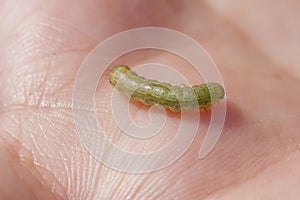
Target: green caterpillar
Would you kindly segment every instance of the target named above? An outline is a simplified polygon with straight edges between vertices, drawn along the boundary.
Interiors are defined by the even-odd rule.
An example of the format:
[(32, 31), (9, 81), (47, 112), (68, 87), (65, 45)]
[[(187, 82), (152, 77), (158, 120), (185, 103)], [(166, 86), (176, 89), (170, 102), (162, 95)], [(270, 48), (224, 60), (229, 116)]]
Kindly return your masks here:
[(205, 109), (205, 110), (222, 99), (224, 98), (224, 89), (220, 84), (211, 82), (205, 84), (197, 85), (191, 87), (187, 86), (173, 86), (167, 83), (162, 83), (155, 80), (150, 80), (143, 77), (139, 76), (127, 66), (123, 65), (119, 65), (114, 67), (110, 74), (109, 79), (110, 83), (114, 86), (121, 92), (129, 96), (132, 100), (141, 102), (145, 105), (150, 106), (156, 104), (162, 105), (166, 109), (168, 109), (174, 112), (178, 112), (186, 110), (201, 109)]

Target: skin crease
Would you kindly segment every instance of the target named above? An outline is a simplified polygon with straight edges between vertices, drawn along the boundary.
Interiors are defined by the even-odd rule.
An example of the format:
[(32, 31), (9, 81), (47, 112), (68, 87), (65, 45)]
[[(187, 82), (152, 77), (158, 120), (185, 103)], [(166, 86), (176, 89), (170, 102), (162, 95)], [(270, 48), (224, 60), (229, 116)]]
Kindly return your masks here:
[[(300, 142), (299, 127), (300, 111), (299, 100), (300, 92), (299, 87), (300, 69), (294, 66), (299, 60), (299, 34), (299, 13), (296, 8), (300, 6), (298, 1), (288, 0), (283, 6), (277, 1), (250, 1), (246, 4), (236, 4), (233, 0), (217, 1), (127, 1), (66, 1), (62, 0), (46, 1), (23, 1), (5, 0), (0, 2), (1, 45), (0, 52), (0, 199), (173, 199), (297, 199), (300, 195), (299, 189), (300, 181)], [(200, 129), (194, 142), (185, 154), (171, 166), (154, 173), (140, 175), (120, 172), (105, 167), (91, 156), (80, 143), (74, 127), (71, 106), (72, 91), (76, 73), (82, 61), (94, 46), (112, 34), (131, 28), (144, 26), (158, 26), (175, 29), (191, 36), (203, 45), (211, 55), (218, 66), (225, 82), (228, 105), (226, 123), (221, 137), (212, 153), (202, 161), (196, 157), (206, 129), (205, 125)], [(113, 124), (112, 116), (104, 112), (110, 103), (99, 100), (96, 106), (98, 116), (113, 136), (117, 130)], [(166, 60), (175, 66), (178, 61), (168, 59), (168, 55), (151, 53), (131, 57), (137, 60), (127, 58), (125, 63), (131, 66), (139, 60)], [(172, 126), (177, 124), (178, 116), (170, 114), (171, 121), (163, 136), (146, 144), (154, 150), (158, 142), (175, 133)], [(112, 136), (117, 143), (125, 145), (130, 150), (138, 150), (145, 144), (130, 145), (120, 137)], [(102, 90), (113, 91), (108, 82), (97, 89), (96, 98), (100, 98)], [(147, 110), (138, 105), (133, 108), (133, 117), (139, 116)], [(181, 67), (193, 81), (193, 72)], [(208, 121), (209, 113), (204, 113), (204, 125)], [(265, 13), (261, 18), (257, 18), (257, 13)]]

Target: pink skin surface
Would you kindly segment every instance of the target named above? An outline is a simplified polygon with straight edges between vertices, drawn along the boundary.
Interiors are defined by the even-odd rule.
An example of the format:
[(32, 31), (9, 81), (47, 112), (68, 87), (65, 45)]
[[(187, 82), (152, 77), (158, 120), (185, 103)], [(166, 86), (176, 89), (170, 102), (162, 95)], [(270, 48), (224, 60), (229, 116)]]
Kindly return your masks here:
[[(80, 1), (55, 0), (51, 1), (30, 1), (2, 0), (0, 4), (0, 90), (0, 199), (202, 199), (298, 199), (300, 195), (300, 144), (299, 123), (300, 119), (299, 90), (300, 69), (298, 65), (300, 60), (300, 24), (299, 1), (292, 0), (282, 1), (248, 1), (243, 3), (230, 0), (196, 1), (98, 1), (94, 0)], [(104, 166), (93, 158), (79, 142), (72, 116), (72, 91), (76, 73), (86, 55), (100, 42), (111, 35), (131, 28), (145, 26), (157, 26), (175, 29), (191, 36), (203, 45), (211, 55), (218, 66), (225, 82), (228, 101), (227, 115), (224, 129), (220, 139), (213, 151), (203, 160), (197, 160), (197, 154), (205, 132), (205, 127), (199, 130), (196, 140), (185, 154), (171, 166), (156, 172), (142, 175), (118, 172)], [(123, 59), (128, 65), (133, 64), (139, 60), (167, 60), (170, 64), (179, 62), (175, 59), (169, 59), (168, 55), (149, 52)], [(99, 100), (97, 106), (98, 116), (112, 135), (117, 131), (113, 124), (112, 116), (102, 111), (109, 106), (108, 102)], [(159, 142), (174, 134), (173, 125), (177, 124), (177, 117), (170, 114), (171, 121), (165, 135), (160, 137)], [(133, 106), (134, 116), (143, 116), (145, 109), (141, 106)], [(100, 97), (103, 89), (111, 92), (111, 85), (105, 84), (96, 92), (96, 98)], [(127, 145), (128, 150), (138, 150), (143, 145)], [(157, 141), (147, 142), (149, 149), (155, 149)], [(126, 146), (126, 140), (119, 140), (120, 136), (114, 140)], [(192, 71), (184, 71), (193, 79)]]

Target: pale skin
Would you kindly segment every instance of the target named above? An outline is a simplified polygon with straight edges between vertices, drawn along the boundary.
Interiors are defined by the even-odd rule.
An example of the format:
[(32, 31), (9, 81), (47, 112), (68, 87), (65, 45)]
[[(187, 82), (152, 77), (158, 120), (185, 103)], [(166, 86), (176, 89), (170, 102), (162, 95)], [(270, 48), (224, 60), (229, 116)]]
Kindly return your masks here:
[[(300, 74), (299, 57), (299, 2), (290, 0), (283, 3), (271, 1), (250, 1), (238, 4), (230, 0), (221, 1), (129, 1), (73, 1), (4, 1), (0, 3), (1, 27), (0, 72), (0, 199), (170, 199), (298, 199), (300, 182), (300, 142), (299, 127), (300, 113), (299, 98), (300, 94), (299, 85)], [(178, 30), (191, 36), (203, 45), (211, 55), (218, 66), (225, 82), (228, 105), (227, 117), (222, 136), (211, 154), (203, 160), (197, 160), (197, 154), (205, 132), (205, 127), (200, 129), (194, 143), (180, 159), (169, 167), (157, 172), (141, 175), (119, 172), (104, 166), (93, 158), (79, 142), (72, 117), (71, 97), (76, 74), (82, 61), (92, 48), (104, 39), (115, 33), (131, 28), (142, 26), (159, 26)], [(98, 115), (112, 135), (116, 132), (110, 115), (103, 115), (103, 110), (109, 106), (106, 101), (99, 100), (97, 106)], [(176, 60), (170, 60), (166, 54), (149, 54), (137, 55), (137, 59), (146, 61), (149, 59), (166, 60), (175, 66)], [(146, 109), (138, 105), (133, 108), (136, 116), (141, 116)], [(133, 55), (122, 61), (129, 65), (136, 63)], [(101, 96), (102, 89), (113, 90), (108, 83), (98, 90), (96, 96)], [(165, 131), (167, 136), (173, 135), (175, 131), (170, 128)], [(176, 123), (176, 116), (171, 115), (171, 125)], [(137, 150), (139, 145), (129, 146), (130, 150)], [(186, 73), (193, 79), (193, 73), (182, 69)], [(203, 125), (207, 119), (205, 112)]]

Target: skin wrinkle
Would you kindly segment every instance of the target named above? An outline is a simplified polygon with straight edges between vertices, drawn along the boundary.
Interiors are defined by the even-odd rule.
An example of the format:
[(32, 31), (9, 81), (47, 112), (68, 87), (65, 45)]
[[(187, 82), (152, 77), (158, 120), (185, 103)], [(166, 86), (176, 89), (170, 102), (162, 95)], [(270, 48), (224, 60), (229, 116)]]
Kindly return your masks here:
[[(108, 129), (110, 133), (108, 135), (109, 139), (113, 141), (113, 143), (117, 145), (118, 146), (120, 146), (124, 149), (135, 152), (144, 152), (146, 151), (140, 148), (144, 147), (144, 142), (143, 145), (141, 145), (136, 144), (136, 142), (142, 142), (127, 136), (124, 136), (120, 130), (116, 128), (116, 130), (111, 128), (113, 126), (108, 125), (108, 127), (111, 129)], [(161, 141), (159, 140), (153, 139), (155, 140), (149, 140), (149, 142), (146, 141), (145, 144), (150, 144), (157, 145), (157, 147), (161, 147)], [(135, 107), (133, 111), (131, 113), (134, 119), (135, 115), (139, 112), (139, 107)], [(153, 148), (152, 152), (153, 151), (157, 149), (158, 148)], [(151, 149), (149, 149), (147, 152), (151, 151)], [(111, 117), (108, 117), (108, 119), (111, 119)], [(170, 136), (171, 138), (174, 136)], [(163, 141), (163, 143), (167, 143), (165, 142)], [(127, 140), (128, 142), (128, 143), (126, 142)], [(164, 139), (166, 138), (161, 138)], [(125, 144), (125, 148), (124, 146)]]
[[(49, 70), (52, 68), (49, 68), (45, 73), (45, 78), (43, 78), (41, 82), (37, 87), (42, 89), (40, 90), (39, 94), (40, 93), (37, 98), (38, 99), (37, 101), (37, 105), (42, 105), (42, 100), (45, 95), (46, 97), (45, 92), (46, 89), (47, 91), (47, 83), (49, 79), (50, 78), (46, 76), (50, 76)], [(51, 66), (53, 66), (52, 63), (51, 61)]]
[(111, 191), (111, 196), (110, 194), (109, 199), (122, 199), (127, 196), (126, 193), (124, 193), (122, 189), (125, 188), (121, 186), (125, 186), (127, 190), (128, 192), (129, 188), (128, 186), (126, 187), (125, 176), (123, 174), (119, 174), (119, 177), (122, 177), (118, 180), (116, 180), (117, 184), (115, 186), (115, 191)]
[(36, 145), (35, 144), (35, 146), (36, 146)]
[[(94, 44), (89, 38), (82, 41), (84, 45), (80, 42), (81, 38), (85, 38), (82, 29), (78, 28), (75, 26), (62, 20), (47, 16), (43, 16), (37, 20), (33, 19), (29, 19), (27, 24), (20, 28), (21, 36), (23, 31), (27, 34), (30, 40), (29, 41), (36, 45), (41, 45), (36, 42), (41, 40), (45, 44), (49, 43), (51, 44), (50, 48), (42, 49), (46, 50), (42, 56), (47, 56), (52, 57), (54, 51), (56, 55), (61, 55), (61, 54), (81, 51), (85, 52), (89, 51)], [(70, 35), (76, 35), (79, 42), (74, 43), (70, 40), (66, 40), (66, 36), (70, 37)], [(35, 60), (41, 56), (40, 54), (36, 54)], [(28, 38), (23, 38), (18, 44)], [(29, 48), (33, 46), (32, 45), (28, 45)], [(24, 44), (28, 44), (27, 40)], [(36, 33), (33, 35), (29, 33)], [(27, 26), (33, 26), (31, 28)], [(46, 32), (49, 34), (44, 34)], [(32, 22), (30, 21), (35, 20)]]
[[(51, 171), (43, 166), (42, 166), (38, 163), (34, 163), (35, 167), (39, 170), (37, 170), (41, 175), (44, 174), (42, 177), (42, 179), (45, 185), (47, 185), (48, 188), (50, 188), (50, 191), (57, 196), (65, 196), (65, 188), (63, 186)], [(47, 180), (51, 180), (52, 181), (47, 181)]]
[[(154, 190), (157, 191), (153, 197), (153, 199), (156, 199), (163, 198), (164, 195), (167, 194), (170, 189), (167, 187), (163, 187), (163, 188), (159, 190)], [(159, 182), (159, 183), (163, 185), (167, 185), (168, 184), (173, 186), (175, 183), (173, 182), (176, 182), (176, 178), (178, 178), (178, 175), (173, 175), (173, 178), (169, 178), (170, 176), (169, 174), (168, 180), (167, 178), (165, 182), (165, 183), (157, 181)], [(177, 196), (177, 191), (173, 192), (170, 194), (166, 196), (169, 198), (173, 198)]]
[[(108, 198), (106, 199), (114, 198), (118, 193), (118, 189), (120, 184), (121, 186), (123, 179), (124, 181), (124, 177), (121, 173), (117, 173), (113, 171), (109, 171), (107, 167), (103, 167), (102, 169), (103, 173), (102, 173), (101, 177), (104, 176), (104, 184), (103, 182), (102, 187), (99, 188), (102, 194), (103, 198)], [(115, 191), (113, 187), (117, 188), (115, 189)]]
[[(62, 29), (57, 29), (60, 30)], [(52, 25), (51, 27), (53, 27)], [(45, 23), (44, 22), (44, 24), (45, 24)], [(64, 28), (65, 28), (65, 27), (64, 26)], [(79, 28), (79, 30), (80, 30), (80, 29)], [(46, 79), (45, 78), (45, 80), (46, 80)]]
[(142, 191), (143, 187), (140, 186), (144, 185), (148, 185), (146, 183), (146, 179), (147, 181), (148, 177), (146, 177), (142, 175), (140, 176), (136, 176), (132, 178), (129, 179), (134, 181), (133, 182), (136, 184), (132, 184), (131, 187), (128, 188), (126, 194), (124, 191), (124, 196), (131, 197), (131, 199), (136, 199), (136, 195), (138, 194), (138, 191)]
[[(89, 199), (95, 199), (96, 189), (95, 189), (91, 192), (88, 191), (88, 190), (94, 186), (96, 186), (93, 188), (98, 188), (98, 187), (100, 180), (98, 176), (97, 177), (97, 173), (99, 170), (99, 165), (95, 166), (93, 166), (93, 164), (92, 159), (89, 159), (89, 168), (92, 169), (88, 172), (90, 172), (87, 176), (86, 178), (87, 180), (86, 182), (88, 183), (87, 186), (87, 194), (89, 194)], [(91, 181), (88, 181), (89, 180), (92, 179)]]
[(136, 199), (140, 199), (144, 197), (148, 199), (157, 199), (161, 194), (170, 189), (166, 186), (171, 183), (168, 181), (170, 180), (168, 176), (166, 179), (166, 180), (160, 178), (167, 175), (165, 173), (157, 172), (163, 175), (158, 175), (156, 179), (151, 178), (151, 174), (147, 174), (145, 177), (145, 179), (143, 182), (140, 187), (142, 189), (138, 192), (140, 193), (136, 193)]
[[(11, 155), (14, 154), (15, 156), (9, 156), (14, 159), (9, 161), (11, 167), (10, 168), (14, 173), (16, 178), (21, 182), (23, 186), (27, 187), (30, 192), (34, 195), (34, 198), (30, 198), (33, 199), (39, 199), (42, 195), (43, 193), (43, 197), (50, 197), (53, 199), (59, 199), (63, 197), (61, 195), (59, 198), (58, 193), (49, 193), (45, 192), (48, 187), (47, 183), (43, 180), (41, 173), (38, 171), (29, 170), (27, 169), (37, 168), (37, 167), (33, 161), (23, 157), (24, 158), (20, 159), (21, 158), (16, 151), (18, 151), (22, 148), (24, 152), (24, 150), (24, 149), (18, 141), (14, 145), (13, 149), (12, 147), (8, 147), (6, 150), (10, 152)], [(41, 191), (35, 191), (32, 186), (37, 184), (37, 185), (41, 185), (40, 186)], [(28, 179), (25, 178), (29, 175), (29, 176), (34, 179)], [(1, 144), (7, 140), (3, 138)], [(50, 172), (48, 171), (44, 171), (45, 174)], [(28, 184), (28, 180), (30, 180), (31, 183)], [(27, 152), (32, 155), (29, 151), (25, 150)], [(53, 180), (55, 182), (56, 182), (54, 178)], [(9, 143), (6, 144), (9, 145)], [(18, 143), (18, 148), (17, 146)]]
[[(77, 189), (76, 187), (76, 189), (68, 191), (68, 195), (69, 194), (73, 193), (71, 192)], [(80, 170), (80, 167), (82, 167), (82, 166), (78, 166), (78, 169), (76, 170)], [(84, 184), (84, 182), (82, 179), (82, 184)], [(71, 173), (70, 175), (71, 177), (73, 173)], [(196, 190), (197, 188), (198, 187), (193, 188)], [(188, 191), (184, 189), (183, 191), (187, 191), (186, 192)], [(75, 196), (77, 194), (74, 194), (74, 198)], [(119, 177), (115, 177), (116, 179)], [(199, 191), (199, 188), (198, 189)], [(149, 192), (150, 193), (151, 191)], [(152, 191), (152, 192), (153, 192), (154, 191)], [(150, 195), (150, 194), (149, 194), (149, 195)]]
[(103, 174), (101, 183), (100, 180), (97, 188), (95, 191), (95, 192), (94, 196), (100, 198), (100, 197), (103, 198), (107, 198), (107, 193), (111, 190), (107, 187), (106, 186), (108, 181), (107, 180), (107, 173), (105, 173), (105, 167), (103, 167), (99, 165), (95, 167), (99, 168), (96, 170), (101, 173), (96, 173), (95, 175), (95, 179), (99, 180), (100, 178), (100, 174)]
[[(44, 100), (47, 96), (43, 94), (48, 87), (49, 86), (41, 87), (44, 84), (50, 85), (49, 84), (49, 82), (51, 86), (51, 84), (47, 78), (45, 77), (42, 82), (38, 87), (42, 89), (39, 89), (39, 91), (43, 91), (39, 94), (37, 98), (39, 103), (35, 103), (33, 104), (37, 106), (35, 107), (59, 107), (55, 105), (67, 105), (66, 103), (62, 103), (66, 101), (62, 101), (58, 99), (61, 99), (59, 98), (51, 103), (52, 104), (45, 104), (45, 106), (43, 106), (42, 102), (46, 101)], [(18, 103), (12, 103), (4, 105), (6, 108), (11, 106), (14, 105), (18, 105)], [(62, 87), (65, 87), (70, 83), (63, 83), (66, 85), (64, 86), (62, 84), (59, 86), (62, 90)], [(32, 92), (28, 92), (29, 94), (27, 95), (31, 95), (33, 94)], [(68, 107), (71, 109), (71, 108), (70, 104)], [(30, 96), (29, 98), (27, 97), (26, 99), (30, 99)], [(37, 94), (37, 92), (35, 92), (33, 93)], [(53, 92), (55, 93), (55, 89)], [(24, 105), (28, 105), (28, 102), (27, 104)], [(19, 90), (21, 89), (19, 88), (18, 88)], [(49, 96), (49, 91), (48, 94)]]
[[(81, 188), (78, 188), (79, 185), (76, 184), (77, 188), (75, 188), (75, 191), (79, 191), (77, 190)], [(76, 169), (76, 171), (77, 171), (77, 170)]]
[[(235, 189), (236, 186), (237, 188), (238, 183), (230, 183), (232, 184), (228, 184), (219, 190), (212, 191), (209, 195), (214, 194), (218, 194), (218, 192), (221, 193), (219, 192), (224, 192), (225, 189), (226, 193), (228, 191)], [(246, 179), (243, 180), (243, 182), (253, 178), (253, 176), (255, 176), (259, 175), (264, 168), (260, 168), (259, 172), (258, 170), (255, 174), (253, 174)], [(270, 163), (270, 161), (266, 167), (267, 168), (269, 168), (267, 167), (277, 163), (278, 162), (280, 162), (280, 160), (277, 160), (275, 163), (274, 161)], [(239, 173), (243, 172), (243, 170), (239, 169), (237, 169), (236, 172)], [(281, 158), (282, 159), (285, 157)], [(197, 188), (196, 189), (197, 191)]]
[[(82, 180), (79, 182), (75, 182), (77, 183), (75, 187), (75, 191), (79, 191), (82, 193), (78, 196), (80, 196), (80, 198), (85, 199), (88, 195), (88, 191), (87, 193), (88, 188), (86, 184), (87, 183), (86, 178), (87, 180), (88, 176), (89, 175), (85, 174), (91, 170), (77, 170), (77, 173), (79, 173), (79, 180)], [(88, 166), (88, 161), (85, 163), (87, 164), (87, 168), (90, 168), (89, 164)]]
[[(71, 142), (75, 140), (68, 140), (70, 141), (66, 140), (69, 138), (63, 138), (61, 139), (52, 134), (51, 133), (52, 132), (48, 131), (50, 134), (44, 134), (45, 137), (47, 135), (47, 137), (52, 136), (54, 137), (51, 138), (51, 142), (54, 142), (59, 145), (63, 145), (67, 142)], [(54, 130), (59, 130), (61, 132), (67, 132), (62, 129), (61, 131), (58, 126), (58, 125), (53, 123), (52, 126)], [(50, 123), (48, 119), (45, 117), (44, 116), (44, 120), (48, 122), (46, 123)], [(39, 119), (43, 117), (43, 115), (39, 115), (38, 122), (39, 120)], [(41, 127), (40, 123), (39, 124)], [(64, 141), (61, 141), (62, 140)]]
[[(177, 173), (171, 173), (171, 169), (165, 182), (163, 185), (172, 185), (173, 188), (175, 184), (177, 188), (180, 188), (180, 190), (176, 190), (173, 192), (170, 191), (168, 187), (164, 187), (162, 191), (158, 191), (157, 194), (159, 196), (163, 199), (164, 195), (166, 197), (164, 198), (171, 197), (175, 197), (180, 195), (182, 199), (185, 195), (183, 195), (184, 187), (181, 186), (185, 184), (185, 183), (183, 178), (185, 173), (190, 172), (190, 171), (194, 165), (195, 166), (198, 162), (199, 161), (193, 153), (197, 151), (191, 151), (190, 149), (184, 154), (188, 157), (181, 157), (178, 161), (179, 165), (184, 164), (186, 168), (179, 168), (174, 165), (175, 166), (169, 166), (175, 170), (177, 167), (178, 169)], [(191, 146), (191, 148), (195, 148), (195, 146)], [(196, 184), (197, 188), (200, 185)], [(188, 156), (186, 155), (190, 155), (189, 159)], [(186, 193), (190, 193), (190, 191)]]
[(145, 191), (142, 191), (146, 189), (143, 187), (148, 186), (150, 185), (146, 183), (150, 182), (148, 181), (150, 180), (150, 176), (147, 174), (142, 177), (144, 178), (138, 178), (140, 181), (137, 183), (138, 185), (134, 190), (132, 195), (131, 196), (132, 199), (139, 199), (139, 196)]
[[(217, 165), (222, 166), (221, 162), (220, 164)], [(190, 171), (194, 171), (196, 170), (192, 170)], [(197, 140), (196, 139), (196, 141), (197, 141)]]
[[(16, 31), (19, 27), (20, 24), (16, 23), (9, 23), (11, 22), (5, 23), (6, 20), (7, 22), (10, 18), (6, 16), (11, 16), (11, 18), (14, 22), (17, 21), (20, 23), (27, 20), (37, 8), (37, 6), (32, 6), (33, 5), (27, 4), (30, 5), (30, 9), (28, 11), (24, 5), (23, 4), (22, 10), (19, 10), (19, 12), (11, 12), (14, 11), (13, 6), (12, 4), (10, 9), (4, 6), (0, 6), (0, 10), (2, 8), (4, 9), (0, 11), (2, 14), (1, 13), (1, 18), (3, 21), (4, 22), (0, 21), (0, 24), (6, 24), (5, 25), (6, 29), (1, 29), (0, 34), (0, 38), (4, 41), (11, 36), (11, 33)], [(7, 13), (3, 13), (5, 10), (6, 8), (8, 11)]]
[(144, 175), (140, 175), (138, 178), (138, 176), (135, 178), (139, 180), (133, 182), (136, 183), (132, 185), (131, 188), (128, 188), (128, 194), (129, 194), (130, 189), (131, 191), (130, 195), (125, 195), (125, 196), (129, 196), (133, 199), (141, 199), (143, 195), (140, 195), (144, 193), (145, 190), (146, 192), (149, 185), (151, 186), (155, 184), (156, 183), (152, 180), (151, 182), (151, 174), (146, 174)]

